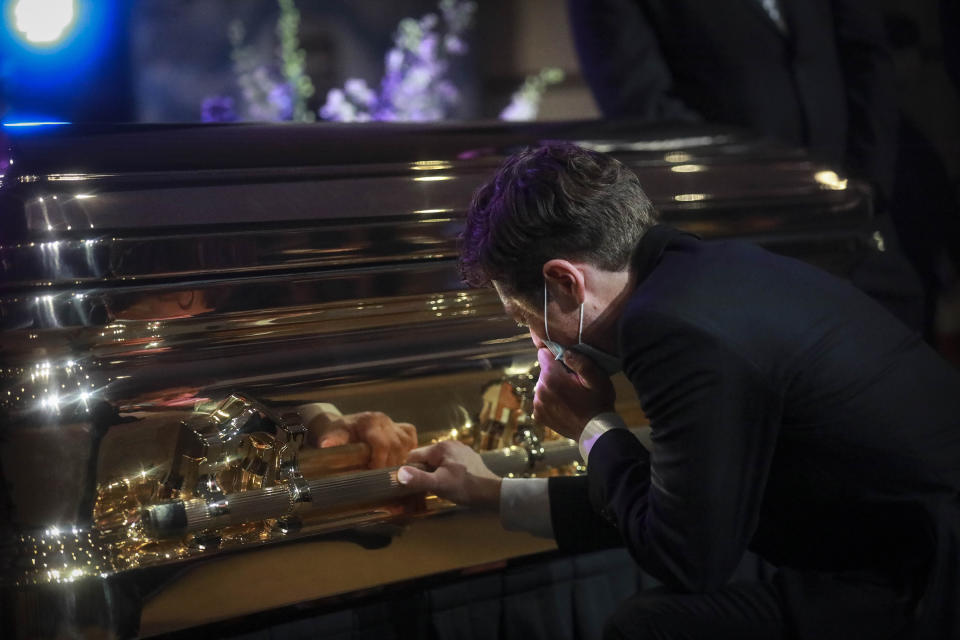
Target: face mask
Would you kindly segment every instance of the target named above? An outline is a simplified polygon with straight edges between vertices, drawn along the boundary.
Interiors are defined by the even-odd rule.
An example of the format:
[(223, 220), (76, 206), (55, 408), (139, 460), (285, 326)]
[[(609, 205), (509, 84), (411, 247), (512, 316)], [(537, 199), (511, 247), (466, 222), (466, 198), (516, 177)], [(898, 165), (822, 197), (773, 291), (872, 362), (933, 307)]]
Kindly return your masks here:
[[(581, 302), (578, 335), (578, 343), (569, 349), (587, 356), (605, 372), (608, 376), (618, 372), (621, 368), (620, 358), (582, 342), (583, 313), (584, 307)], [(565, 353), (568, 349), (550, 339), (547, 315), (547, 304), (548, 300), (546, 287), (544, 287), (544, 319), (546, 339), (542, 341), (555, 357), (555, 359), (563, 362)]]

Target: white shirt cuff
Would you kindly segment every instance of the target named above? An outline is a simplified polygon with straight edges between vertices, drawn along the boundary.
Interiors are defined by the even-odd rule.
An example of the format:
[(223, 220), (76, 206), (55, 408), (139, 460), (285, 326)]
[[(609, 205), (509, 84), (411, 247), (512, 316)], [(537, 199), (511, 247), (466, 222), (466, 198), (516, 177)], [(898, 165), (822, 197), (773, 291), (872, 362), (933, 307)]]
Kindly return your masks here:
[(549, 538), (554, 537), (551, 519), (547, 478), (504, 478), (501, 483), (500, 502), (500, 516), (502, 527), (512, 531), (524, 531), (540, 537)]
[(589, 421), (585, 427), (579, 439), (579, 448), (584, 463), (588, 463), (588, 456), (590, 451), (598, 438), (611, 429), (625, 428), (626, 430), (627, 426), (621, 416), (614, 412), (608, 412), (599, 414)]

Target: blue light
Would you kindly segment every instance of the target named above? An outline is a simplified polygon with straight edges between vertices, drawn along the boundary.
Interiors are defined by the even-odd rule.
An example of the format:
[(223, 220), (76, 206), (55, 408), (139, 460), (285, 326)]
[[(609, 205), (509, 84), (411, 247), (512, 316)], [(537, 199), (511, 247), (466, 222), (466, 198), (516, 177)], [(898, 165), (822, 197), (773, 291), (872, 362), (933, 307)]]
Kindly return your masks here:
[(76, 0), (17, 0), (13, 3), (12, 10), (13, 23), (18, 36), (33, 44), (43, 46), (52, 46), (57, 44), (65, 38), (76, 21), (77, 7)]
[[(127, 0), (0, 0), (4, 10), (0, 19), (0, 48), (3, 58), (0, 68), (7, 109), (3, 120), (7, 122), (56, 122), (77, 120), (77, 105), (95, 104), (105, 89), (101, 80), (115, 62), (115, 56), (125, 55), (118, 42), (123, 34), (118, 28), (117, 15), (125, 15)], [(33, 41), (59, 30), (62, 25), (63, 29), (56, 39), (45, 42), (30, 41), (26, 34), (33, 34)], [(98, 109), (94, 106), (79, 119), (91, 119)], [(49, 22), (44, 25), (43, 17), (49, 17)]]
[(49, 121), (45, 122), (23, 122), (3, 123), (3, 127), (33, 127), (57, 125), (63, 125), (70, 124), (69, 122), (57, 121)]
[(20, 64), (53, 70), (72, 66), (70, 62), (85, 63), (100, 52), (103, 39), (109, 36), (110, 24), (116, 0), (0, 0), (4, 5), (4, 21), (2, 33), (9, 54)]

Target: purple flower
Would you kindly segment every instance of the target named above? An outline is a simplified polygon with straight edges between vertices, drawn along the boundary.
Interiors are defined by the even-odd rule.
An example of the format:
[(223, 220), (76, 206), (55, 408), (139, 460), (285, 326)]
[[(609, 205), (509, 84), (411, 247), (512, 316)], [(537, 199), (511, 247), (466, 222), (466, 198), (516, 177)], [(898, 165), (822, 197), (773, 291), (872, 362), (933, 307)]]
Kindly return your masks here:
[(202, 122), (233, 122), (237, 120), (237, 115), (235, 111), (233, 98), (221, 95), (205, 98), (202, 104)]
[(453, 55), (461, 55), (465, 54), (467, 50), (467, 46), (463, 40), (456, 35), (448, 34), (444, 40), (444, 46), (447, 52)]
[(437, 37), (434, 35), (426, 35), (419, 44), (417, 53), (423, 60), (428, 61), (436, 59), (437, 55)]
[(459, 92), (456, 87), (451, 81), (444, 80), (437, 83), (436, 89), (437, 96), (444, 102), (451, 105), (456, 104), (459, 99)]
[(271, 88), (268, 95), (268, 102), (275, 108), (278, 120), (289, 120), (292, 118), (294, 106), (294, 97), (292, 88), (286, 83), (278, 83)]
[(320, 114), (323, 119), (345, 121), (378, 120), (401, 121), (429, 121), (444, 119), (460, 99), (458, 90), (447, 78), (451, 57), (463, 55), (468, 51), (464, 36), (471, 23), (476, 4), (467, 0), (439, 0), (440, 13), (428, 13), (418, 20), (407, 18), (400, 21), (394, 36), (394, 46), (385, 55), (385, 71), (378, 93), (369, 88), (363, 80), (351, 79), (341, 88), (330, 91)]

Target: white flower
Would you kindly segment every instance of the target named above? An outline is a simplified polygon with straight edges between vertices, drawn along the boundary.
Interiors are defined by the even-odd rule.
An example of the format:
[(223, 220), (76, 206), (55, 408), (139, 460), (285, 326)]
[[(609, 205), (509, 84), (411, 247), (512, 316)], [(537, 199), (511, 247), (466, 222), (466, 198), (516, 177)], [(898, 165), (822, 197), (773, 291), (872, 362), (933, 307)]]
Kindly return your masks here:
[(339, 108), (346, 100), (344, 92), (340, 88), (335, 88), (328, 91), (327, 97), (326, 106), (335, 109)]
[(530, 121), (536, 118), (539, 108), (539, 99), (535, 103), (524, 96), (515, 94), (513, 99), (509, 105), (500, 113), (499, 118), (506, 121)]
[(344, 91), (351, 101), (363, 106), (369, 107), (373, 105), (376, 99), (374, 91), (367, 86), (365, 80), (356, 78), (352, 78), (347, 80), (344, 86)]
[(430, 68), (420, 65), (411, 68), (403, 80), (403, 89), (408, 92), (420, 92), (426, 89), (432, 79), (432, 74)]
[(403, 62), (403, 52), (396, 48), (391, 48), (386, 57), (386, 67), (388, 72), (395, 72), (399, 70)]
[(325, 119), (343, 122), (351, 122), (357, 119), (357, 108), (347, 100), (343, 91), (337, 88), (329, 90), (327, 96), (327, 100), (320, 110), (321, 117)]

